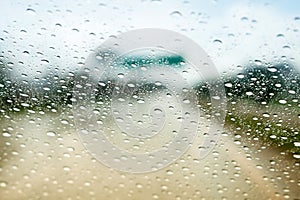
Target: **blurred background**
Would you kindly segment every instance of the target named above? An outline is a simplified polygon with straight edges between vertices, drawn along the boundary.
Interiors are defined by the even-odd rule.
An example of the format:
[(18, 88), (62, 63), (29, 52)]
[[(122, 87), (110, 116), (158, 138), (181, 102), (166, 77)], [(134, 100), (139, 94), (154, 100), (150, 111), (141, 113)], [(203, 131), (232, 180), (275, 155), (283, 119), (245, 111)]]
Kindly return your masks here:
[[(300, 125), (300, 31), (300, 4), (297, 0), (253, 1), (232, 1), (228, 0), (200, 1), (187, 0), (181, 1), (162, 0), (104, 1), (55, 1), (17, 1), (3, 0), (0, 4), (2, 14), (0, 24), (0, 199), (198, 199), (299, 199), (300, 177), (299, 171), (300, 147), (299, 129)], [(200, 108), (202, 114), (197, 137), (191, 148), (177, 161), (160, 171), (138, 175), (115, 171), (104, 166), (89, 154), (84, 147), (76, 130), (72, 108), (72, 97), (75, 80), (84, 71), (86, 58), (103, 42), (121, 33), (140, 28), (161, 28), (175, 31), (190, 38), (201, 46), (211, 58), (219, 72), (218, 77), (208, 79), (204, 76), (190, 86), (197, 95), (196, 106)], [(208, 122), (215, 120), (211, 113), (210, 87), (221, 82), (227, 97), (227, 105), (224, 129), (214, 150), (203, 161), (199, 157), (200, 144), (209, 129)], [(169, 66), (181, 70), (180, 66), (187, 61), (180, 55), (164, 55), (150, 60), (137, 57), (124, 60), (116, 65), (143, 67), (150, 65)], [(113, 78), (104, 81), (99, 87), (101, 101), (109, 101), (109, 95), (116, 86)], [(151, 83), (139, 89), (143, 91), (156, 91), (160, 88)]]

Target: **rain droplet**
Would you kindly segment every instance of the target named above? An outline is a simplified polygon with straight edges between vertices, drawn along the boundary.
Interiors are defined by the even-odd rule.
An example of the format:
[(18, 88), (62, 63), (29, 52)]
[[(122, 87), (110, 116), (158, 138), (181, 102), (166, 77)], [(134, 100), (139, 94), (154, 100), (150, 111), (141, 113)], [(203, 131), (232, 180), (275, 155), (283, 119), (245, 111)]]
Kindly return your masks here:
[(30, 105), (27, 103), (21, 103), (21, 106), (25, 107), (29, 107)]
[(69, 122), (67, 120), (63, 119), (62, 118), (61, 123), (67, 125), (65, 124), (69, 124)]
[(29, 55), (30, 53), (27, 51), (23, 51), (24, 56), (25, 55)]
[(244, 74), (238, 74), (237, 77), (241, 79), (245, 77)]
[(281, 86), (281, 84), (280, 83), (276, 83), (275, 86), (276, 87), (280, 88)]
[(190, 100), (186, 99), (185, 100), (184, 98), (183, 103), (188, 104), (190, 103)]
[(155, 108), (154, 111), (155, 114), (161, 114), (163, 111), (161, 109), (157, 108)]
[(103, 56), (98, 54), (97, 56), (96, 54), (96, 59), (99, 60), (103, 60)]
[(175, 18), (177, 18), (182, 17), (182, 13), (178, 11), (174, 11), (170, 13), (170, 17), (171, 16)]
[(272, 67), (268, 68), (268, 71), (272, 72), (276, 72), (278, 70), (276, 69), (277, 68)]
[(297, 159), (300, 159), (300, 155), (298, 154), (294, 154), (293, 157)]
[(276, 37), (281, 38), (285, 37), (284, 36), (284, 34), (277, 34)]
[(286, 104), (288, 102), (285, 100), (279, 100), (279, 103), (282, 104)]
[(300, 142), (294, 142), (294, 146), (296, 147), (300, 147)]
[(47, 136), (52, 137), (56, 136), (56, 133), (52, 131), (50, 131), (46, 133)]
[(241, 21), (248, 21), (248, 17), (243, 17), (242, 16)]
[(70, 171), (72, 169), (68, 166), (64, 166), (63, 169), (65, 171)]
[(130, 83), (126, 85), (129, 85), (127, 86), (132, 88), (135, 87), (135, 84), (131, 83)]
[(297, 93), (293, 90), (289, 90), (288, 93), (292, 94), (296, 94)]
[(249, 96), (253, 95), (253, 92), (249, 91), (245, 93), (247, 94), (245, 95)]
[(26, 11), (28, 13), (32, 15), (35, 15), (36, 13), (36, 11), (35, 10), (31, 8), (27, 8)]
[(214, 42), (212, 43), (218, 44), (222, 44), (222, 40), (218, 39), (216, 39), (212, 41)]
[(43, 64), (49, 64), (49, 61), (45, 59), (42, 59), (41, 62)]
[(227, 87), (231, 88), (233, 86), (232, 83), (225, 83), (225, 87)]
[(142, 104), (146, 102), (142, 99), (138, 99), (137, 102), (137, 103)]
[(0, 187), (2, 188), (7, 187), (8, 183), (5, 181), (0, 181)]
[(254, 60), (254, 63), (259, 66), (263, 65), (262, 64), (262, 61), (260, 60)]
[(2, 135), (4, 137), (10, 137), (11, 135), (11, 134), (7, 132), (3, 132)]
[(124, 74), (123, 73), (120, 73), (117, 75), (119, 79), (120, 77), (121, 79), (124, 78)]
[(267, 113), (263, 113), (263, 117), (266, 117), (267, 118), (271, 116)]
[(75, 28), (73, 28), (72, 31), (77, 32), (79, 32), (79, 30)]

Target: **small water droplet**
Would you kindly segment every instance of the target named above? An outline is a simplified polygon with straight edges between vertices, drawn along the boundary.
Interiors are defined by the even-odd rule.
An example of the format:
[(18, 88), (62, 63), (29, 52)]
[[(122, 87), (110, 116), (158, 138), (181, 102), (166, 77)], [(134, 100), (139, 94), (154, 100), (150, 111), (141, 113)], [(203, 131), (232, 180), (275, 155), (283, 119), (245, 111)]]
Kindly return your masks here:
[(253, 92), (249, 91), (245, 93), (247, 94), (245, 95), (249, 96), (253, 95)]
[(175, 173), (171, 170), (167, 170), (166, 173), (168, 175), (173, 175)]
[(41, 62), (43, 64), (49, 64), (49, 61), (45, 59), (42, 59)]
[(293, 157), (297, 159), (300, 159), (300, 155), (298, 154), (294, 154)]
[(2, 135), (4, 137), (11, 137), (11, 134), (7, 132), (3, 132)]
[(73, 28), (72, 31), (75, 32), (79, 32), (79, 29)]
[(97, 60), (103, 60), (103, 55), (101, 55), (97, 54), (96, 57)]
[(243, 78), (246, 76), (243, 74), (238, 74), (237, 77), (238, 78), (242, 79)]
[(241, 18), (241, 21), (245, 21), (243, 22), (248, 21), (248, 17), (245, 17), (245, 16)]
[(5, 181), (0, 181), (0, 187), (2, 188), (7, 187), (8, 183)]
[(30, 53), (27, 51), (23, 51), (24, 56), (25, 55), (29, 55)]
[(280, 34), (282, 33), (278, 34), (275, 36), (278, 38), (284, 38), (284, 34)]
[(120, 73), (117, 75), (119, 79), (120, 77), (121, 79), (124, 78), (124, 74), (123, 73)]
[(289, 90), (288, 93), (292, 94), (296, 94), (297, 93), (293, 90)]
[(157, 108), (155, 108), (154, 111), (155, 114), (161, 114), (163, 111), (161, 109)]
[(269, 66), (268, 71), (272, 72), (276, 72), (277, 70), (277, 69), (273, 67), (270, 67)]
[(28, 13), (32, 15), (36, 15), (36, 11), (35, 10), (31, 8), (27, 8), (26, 11)]
[(137, 102), (137, 103), (142, 104), (146, 102), (142, 99), (138, 99)]
[(225, 83), (225, 87), (231, 88), (233, 86), (232, 83)]
[(266, 118), (270, 117), (269, 113), (263, 113), (263, 117), (267, 117)]
[(68, 166), (64, 166), (63, 169), (65, 171), (70, 171), (72, 169)]
[(178, 11), (174, 11), (170, 13), (170, 16), (176, 18), (178, 18), (182, 17), (182, 13)]
[(65, 124), (69, 124), (69, 123), (66, 119), (62, 119), (61, 122), (61, 123), (67, 125)]
[(262, 61), (260, 60), (254, 60), (254, 63), (259, 66), (263, 65), (262, 64)]
[(212, 43), (218, 44), (222, 44), (222, 40), (218, 39), (216, 39), (212, 41), (214, 42)]
[(46, 133), (47, 136), (52, 137), (56, 136), (56, 133), (52, 131), (50, 131)]
[(13, 67), (14, 65), (14, 63), (10, 62), (8, 62), (7, 65), (9, 67)]
[(294, 142), (294, 146), (296, 147), (300, 147), (300, 142)]
[(131, 83), (127, 84), (128, 86), (129, 87), (134, 88), (135, 86), (135, 84)]
[(285, 100), (279, 100), (279, 103), (282, 104), (286, 104), (288, 102)]

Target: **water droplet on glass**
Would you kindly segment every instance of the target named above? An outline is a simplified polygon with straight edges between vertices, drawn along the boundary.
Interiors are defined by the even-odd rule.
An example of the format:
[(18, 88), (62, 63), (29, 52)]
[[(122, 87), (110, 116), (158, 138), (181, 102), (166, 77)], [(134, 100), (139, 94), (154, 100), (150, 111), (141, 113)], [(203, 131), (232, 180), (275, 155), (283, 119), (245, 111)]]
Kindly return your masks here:
[(253, 95), (253, 92), (249, 91), (245, 93), (247, 94), (245, 95), (249, 96)]
[(2, 188), (7, 187), (8, 183), (5, 181), (0, 181), (0, 187)]
[(63, 170), (68, 172), (72, 169), (68, 166), (65, 166), (64, 165)]
[(282, 104), (286, 104), (288, 102), (285, 100), (279, 100), (279, 103)]
[(120, 77), (121, 79), (124, 78), (124, 74), (123, 73), (120, 73), (117, 75), (119, 79)]
[(182, 13), (178, 11), (174, 11), (170, 13), (170, 16), (176, 18), (178, 18), (182, 17)]
[(214, 42), (212, 43), (218, 44), (222, 44), (222, 40), (218, 39), (216, 39), (212, 41)]
[(225, 87), (231, 88), (233, 86), (232, 83), (225, 83)]
[(296, 147), (300, 147), (300, 142), (294, 142), (294, 146)]
[(276, 72), (277, 70), (277, 69), (273, 67), (270, 67), (269, 66), (268, 71), (272, 72)]
[(2, 135), (4, 137), (11, 137), (11, 134), (7, 132), (3, 132)]
[(245, 21), (243, 22), (248, 21), (248, 17), (243, 17), (242, 16), (241, 21)]
[(52, 131), (50, 131), (46, 133), (48, 135), (46, 136), (52, 137), (56, 136), (56, 133)]
[(284, 38), (284, 34), (277, 34), (276, 37), (280, 38)]
[(262, 61), (260, 60), (254, 60), (254, 63), (259, 66), (263, 65), (262, 64)]
[(27, 8), (26, 11), (28, 13), (32, 15), (35, 15), (36, 13), (36, 11), (35, 10), (31, 8)]
[(41, 62), (43, 64), (49, 64), (49, 61), (45, 59), (42, 59)]
[(243, 78), (246, 76), (243, 74), (238, 74), (237, 77), (238, 78), (242, 79)]
[(63, 119), (62, 118), (61, 123), (66, 125), (70, 123), (66, 120), (64, 119)]
[(157, 108), (155, 108), (154, 111), (155, 114), (161, 114), (163, 111), (161, 109)]

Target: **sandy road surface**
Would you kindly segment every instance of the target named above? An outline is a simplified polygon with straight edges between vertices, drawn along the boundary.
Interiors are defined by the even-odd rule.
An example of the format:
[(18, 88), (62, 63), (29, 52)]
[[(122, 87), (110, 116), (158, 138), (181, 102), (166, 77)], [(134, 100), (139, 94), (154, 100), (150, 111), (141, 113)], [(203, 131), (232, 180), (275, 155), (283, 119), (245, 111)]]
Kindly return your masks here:
[(207, 132), (207, 122), (204, 117), (199, 128), (199, 134), (192, 146), (182, 157), (172, 164), (161, 170), (154, 172), (142, 174), (130, 174), (109, 169), (93, 158), (84, 148), (74, 127), (71, 113), (53, 114), (11, 115), (9, 119), (1, 119), (2, 134), (1, 138), (0, 185), (0, 199), (119, 199), (123, 200), (130, 199), (242, 199), (296, 199), (300, 197), (299, 166), (294, 160), (289, 159), (270, 148), (262, 148), (256, 145), (243, 145), (234, 143), (234, 139), (230, 135), (222, 135), (216, 147), (205, 159), (200, 160), (198, 147), (203, 139), (203, 133)]

